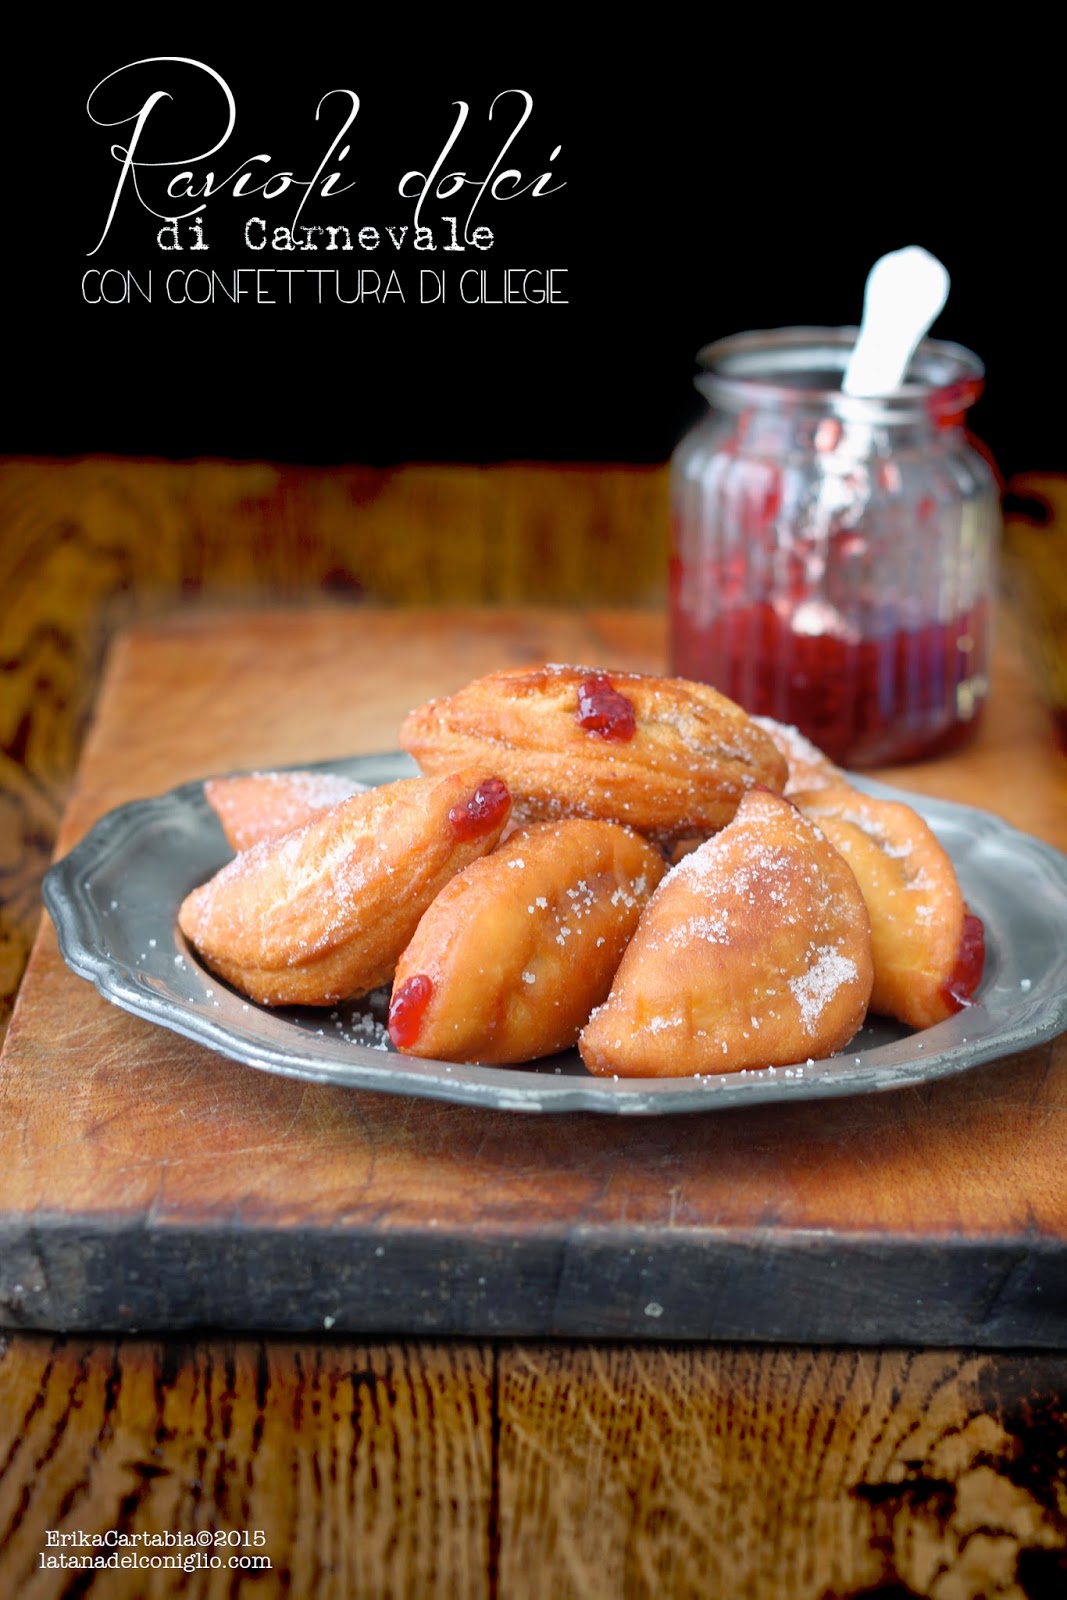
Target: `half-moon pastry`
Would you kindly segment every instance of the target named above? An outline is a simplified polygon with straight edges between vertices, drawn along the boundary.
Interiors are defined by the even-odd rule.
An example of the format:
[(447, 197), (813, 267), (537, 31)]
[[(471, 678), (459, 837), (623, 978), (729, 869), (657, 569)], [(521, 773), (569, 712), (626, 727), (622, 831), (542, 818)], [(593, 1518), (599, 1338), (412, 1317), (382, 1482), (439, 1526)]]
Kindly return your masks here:
[(510, 813), (510, 798), (504, 781), (480, 766), (438, 778), (406, 779), (353, 796), (297, 830), (244, 852), (186, 898), (179, 911), (179, 926), (208, 966), (244, 993), (265, 1005), (323, 1005), (364, 994), (388, 981), (424, 910), (451, 876), (496, 844)]
[(665, 841), (713, 832), (732, 819), (742, 795), (757, 783), (780, 790), (786, 779), (786, 763), (771, 739), (743, 710), (711, 687), (686, 680), (562, 665), (547, 665), (524, 670), (505, 670), (475, 681), (454, 695), (432, 701), (410, 712), (402, 725), (398, 740), (426, 772), (438, 772), (476, 761), (491, 765), (508, 783), (520, 820), (546, 820), (569, 815), (617, 821)]
[(845, 785), (796, 794), (795, 802), (822, 830), (847, 861), (858, 881), (871, 917), (874, 976), (871, 1009), (920, 1030), (943, 1020), (970, 1002), (981, 976), (984, 959), (984, 940), (981, 922), (967, 911), (952, 862), (926, 822), (908, 804), (872, 797)]
[(744, 797), (733, 822), (674, 867), (655, 892), (626, 951), (606, 1002), (594, 1012), (578, 1043), (583, 1061), (592, 1073), (621, 1076), (686, 1076), (785, 1065), (830, 1055), (848, 1043), (864, 1019), (872, 984), (871, 937), (867, 910), (852, 872), (822, 834), (788, 801), (762, 788)]
[(366, 791), (365, 785), (328, 771), (291, 770), (258, 772), (226, 778), (207, 779), (204, 784), (205, 796), (218, 818), (230, 848), (239, 853), (266, 839), (278, 838), (355, 794)]
[(642, 837), (610, 822), (570, 819), (524, 829), (452, 878), (429, 907), (397, 966), (390, 1009), (390, 1034), (398, 1049), (411, 1055), (455, 1061), (503, 1063), (531, 1060), (573, 1046), (592, 1009), (607, 996), (617, 966), (643, 908), (667, 868), (661, 854)]

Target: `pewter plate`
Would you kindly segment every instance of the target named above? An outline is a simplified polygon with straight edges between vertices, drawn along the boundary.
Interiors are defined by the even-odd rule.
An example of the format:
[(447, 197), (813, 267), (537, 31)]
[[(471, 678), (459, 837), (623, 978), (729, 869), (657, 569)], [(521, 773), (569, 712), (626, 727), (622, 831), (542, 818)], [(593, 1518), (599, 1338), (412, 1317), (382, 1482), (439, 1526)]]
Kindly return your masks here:
[[(395, 1054), (384, 1031), (385, 993), (334, 1011), (264, 1009), (246, 1000), (200, 966), (176, 925), (177, 908), (189, 890), (215, 872), (231, 855), (199, 781), (109, 812), (45, 878), (44, 895), (66, 963), (116, 1005), (254, 1068), (312, 1081), (516, 1111), (657, 1114), (718, 1110), (796, 1098), (836, 1097), (920, 1084), (1035, 1045), (1067, 1028), (1067, 856), (980, 810), (914, 795), (857, 778), (856, 787), (911, 804), (931, 824), (956, 866), (966, 900), (986, 926), (986, 967), (975, 1005), (934, 1028), (913, 1034), (883, 1019), (872, 1019), (842, 1054), (800, 1066), (680, 1079), (600, 1079), (587, 1073), (575, 1051), (525, 1066), (494, 1068), (416, 1060)], [(414, 774), (415, 768), (406, 755), (388, 753), (320, 764), (317, 770), (336, 772), (372, 786)]]

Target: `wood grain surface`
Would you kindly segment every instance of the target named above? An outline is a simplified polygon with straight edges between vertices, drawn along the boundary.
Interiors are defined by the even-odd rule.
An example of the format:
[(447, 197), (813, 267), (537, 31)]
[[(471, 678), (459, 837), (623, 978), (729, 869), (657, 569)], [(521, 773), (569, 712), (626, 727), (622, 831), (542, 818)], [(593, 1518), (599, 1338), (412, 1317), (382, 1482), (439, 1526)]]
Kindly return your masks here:
[[(55, 1340), (23, 1334), (0, 1348), (0, 1581), (20, 1600), (87, 1594), (118, 1600), (251, 1595), (316, 1600), (462, 1596), (464, 1600), (658, 1600), (665, 1595), (730, 1600), (908, 1600), (1053, 1600), (1067, 1590), (1067, 1488), (1062, 1358), (1036, 1355), (601, 1345), (225, 1341)], [(42, 1568), (50, 1533), (227, 1539), (263, 1536), (262, 1545), (182, 1545), (195, 1556), (266, 1555), (270, 1569), (82, 1573)], [(166, 1554), (169, 1547), (126, 1542), (123, 1553)]]
[[(915, 1089), (683, 1118), (530, 1117), (297, 1082), (252, 1071), (110, 1007), (62, 966), (47, 927), (35, 951), (5, 1049), (0, 1104), (17, 1135), (0, 1166), (0, 1296), (9, 1324), (62, 1329), (196, 1327), (561, 1335), (1049, 1345), (1067, 1340), (1067, 1040)], [(651, 668), (664, 659), (663, 619), (656, 613), (332, 610), (186, 616), (127, 632), (114, 653), (59, 844), (64, 850), (111, 805), (213, 772), (390, 748), (406, 708), (503, 663), (555, 659)], [(1005, 727), (994, 717), (970, 753), (897, 776), (974, 800), (965, 773), (973, 769), (983, 803), (1056, 838), (1064, 825), (1063, 776), (1037, 743), (1022, 792), (1015, 779), (1015, 742), (1028, 740), (1026, 699), (1015, 690)], [(1022, 667), (1003, 646), (1005, 684)]]

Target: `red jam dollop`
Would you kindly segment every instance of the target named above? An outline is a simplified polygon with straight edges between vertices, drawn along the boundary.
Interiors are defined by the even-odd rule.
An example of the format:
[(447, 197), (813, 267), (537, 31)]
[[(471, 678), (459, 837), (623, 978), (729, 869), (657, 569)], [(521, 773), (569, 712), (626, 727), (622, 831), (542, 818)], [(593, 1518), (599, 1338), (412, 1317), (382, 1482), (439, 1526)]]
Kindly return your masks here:
[(626, 742), (633, 738), (636, 730), (636, 718), (634, 705), (630, 700), (615, 689), (606, 675), (596, 674), (584, 680), (579, 686), (577, 720), (582, 727), (612, 742)]
[(433, 982), (426, 974), (416, 974), (406, 980), (394, 990), (390, 1000), (388, 1020), (388, 1029), (392, 1043), (400, 1049), (412, 1044), (418, 1035), (425, 1012), (433, 992)]
[(973, 997), (983, 973), (985, 956), (984, 928), (980, 919), (968, 912), (965, 916), (959, 951), (953, 972), (941, 991), (946, 1003), (958, 1010), (973, 1003)]
[(483, 837), (490, 832), (507, 817), (511, 803), (510, 793), (504, 781), (496, 776), (483, 781), (466, 802), (453, 806), (448, 813), (448, 820), (455, 839), (462, 841)]

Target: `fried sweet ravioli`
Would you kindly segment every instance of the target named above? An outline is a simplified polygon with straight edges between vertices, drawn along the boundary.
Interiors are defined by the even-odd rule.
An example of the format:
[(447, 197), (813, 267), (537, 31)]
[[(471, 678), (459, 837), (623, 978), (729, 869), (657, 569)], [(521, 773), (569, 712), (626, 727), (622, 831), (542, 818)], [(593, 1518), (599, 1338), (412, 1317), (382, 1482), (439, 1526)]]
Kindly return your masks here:
[(185, 899), (179, 911), (179, 926), (207, 965), (249, 997), (266, 1005), (323, 1005), (364, 994), (388, 981), (424, 910), (452, 876), (497, 843), (510, 814), (510, 798), (504, 781), (483, 767), (472, 767), (441, 778), (406, 779), (356, 795), (278, 840), (266, 840), (240, 855)]
[(844, 1046), (863, 1022), (872, 987), (871, 933), (867, 909), (851, 870), (822, 834), (790, 802), (764, 789), (746, 795), (733, 822), (682, 860), (660, 884), (625, 952), (607, 1001), (595, 1011), (580, 1037), (579, 1050), (589, 1071), (602, 1075), (675, 1077), (783, 1065), (828, 1055)]
[(795, 803), (826, 835), (851, 866), (867, 904), (871, 920), (874, 969), (871, 1009), (920, 1030), (946, 1019), (970, 1001), (981, 975), (984, 959), (984, 940), (981, 922), (967, 911), (952, 862), (926, 822), (908, 804), (872, 797), (843, 784), (795, 794)]
[(769, 735), (736, 704), (708, 686), (686, 680), (562, 665), (547, 665), (524, 670), (504, 670), (474, 681), (452, 696), (434, 700), (408, 713), (398, 739), (425, 772), (439, 772), (472, 762), (486, 762), (509, 783), (518, 820), (533, 821), (575, 816), (615, 821), (662, 840), (708, 835), (732, 819), (742, 795), (756, 783), (781, 791), (788, 765)]
[(606, 997), (616, 968), (644, 906), (666, 870), (661, 854), (633, 832), (608, 822), (573, 819), (523, 829), (452, 879), (431, 904), (397, 967), (390, 1010), (390, 1034), (403, 1053), (437, 1059), (497, 1064), (532, 1060), (573, 1046), (592, 1009)]

